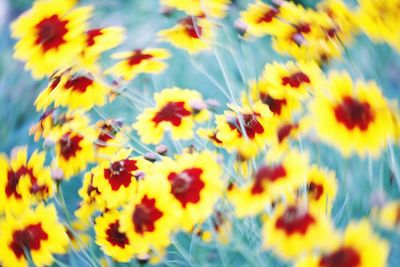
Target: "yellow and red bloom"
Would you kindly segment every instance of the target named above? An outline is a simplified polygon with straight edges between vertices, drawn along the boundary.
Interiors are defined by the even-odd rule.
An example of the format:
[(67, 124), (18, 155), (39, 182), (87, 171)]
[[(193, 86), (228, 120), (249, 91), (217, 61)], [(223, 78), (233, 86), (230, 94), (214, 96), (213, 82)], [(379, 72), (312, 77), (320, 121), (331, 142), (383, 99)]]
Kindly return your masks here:
[(307, 155), (303, 155), (296, 151), (292, 151), (279, 161), (273, 162), (267, 162), (258, 168), (254, 175), (252, 180), (242, 185), (232, 185), (229, 187), (227, 192), (229, 200), (234, 206), (236, 216), (240, 217), (256, 215), (261, 212), (274, 201), (282, 197), (290, 198), (296, 188), (297, 188), (307, 179), (308, 159)]
[(343, 73), (332, 73), (329, 77), (328, 90), (327, 94), (318, 94), (311, 104), (311, 110), (318, 135), (324, 141), (338, 148), (345, 157), (355, 153), (361, 156), (368, 154), (375, 156), (379, 155), (383, 147), (393, 139), (394, 127), (393, 122), (388, 104), (377, 85), (373, 82), (366, 83), (358, 80), (354, 85), (349, 74)]
[(141, 181), (137, 193), (132, 196), (132, 201), (125, 206), (122, 212), (120, 220), (120, 230), (126, 234), (130, 240), (135, 240), (132, 244), (134, 253), (140, 255), (146, 254), (152, 250), (159, 252), (164, 250), (171, 242), (170, 235), (177, 227), (177, 221), (180, 217), (180, 210), (178, 205), (173, 199), (168, 190), (168, 185), (166, 181), (155, 177), (150, 177)]
[(28, 160), (27, 147), (19, 147), (14, 150), (9, 162), (8, 161), (6, 156), (0, 155), (0, 213), (5, 211), (18, 212), (22, 212), (25, 208), (50, 198), (54, 193), (54, 183), (51, 177), (50, 169), (44, 165), (45, 161), (45, 153), (43, 152), (34, 151)]
[(397, 201), (392, 201), (387, 203), (380, 209), (378, 214), (378, 218), (380, 225), (388, 229), (396, 230), (400, 230), (400, 200), (395, 200)]
[(156, 107), (145, 109), (138, 117), (136, 122), (133, 126), (137, 131), (143, 143), (150, 144), (156, 144), (160, 143), (166, 131), (170, 131), (173, 138), (177, 140), (182, 139), (190, 139), (193, 135), (193, 129), (196, 120), (200, 122), (208, 119), (209, 113), (207, 109), (198, 110), (195, 104), (203, 101), (201, 94), (195, 90), (183, 89), (182, 89), (176, 87), (164, 89), (159, 93), (155, 93), (154, 98), (156, 103)]
[(87, 165), (95, 160), (95, 154), (93, 141), (94, 139), (94, 134), (93, 130), (89, 128), (85, 128), (78, 132), (70, 131), (66, 131), (60, 138), (56, 140), (55, 151), (56, 156), (52, 164), (54, 168), (60, 169), (63, 173), (63, 179), (69, 180), (73, 176), (77, 174), (86, 169)]
[(31, 70), (33, 77), (38, 78), (51, 74), (57, 70), (75, 64), (84, 47), (86, 38), (85, 33), (87, 20), (91, 17), (92, 7), (86, 7), (74, 8), (75, 0), (41, 0), (34, 3), (33, 7), (18, 18), (11, 26), (12, 36), (18, 40), (15, 49), (14, 57), (18, 59), (26, 62), (26, 68)]
[(367, 220), (364, 220), (358, 223), (351, 222), (347, 227), (340, 241), (336, 241), (330, 240), (333, 246), (333, 247), (318, 256), (309, 256), (302, 259), (294, 266), (298, 267), (335, 267), (339, 266), (358, 267), (382, 267), (387, 266), (387, 262), (389, 251), (389, 247), (387, 243), (374, 234), (372, 228)]
[(221, 178), (222, 172), (221, 168), (217, 162), (216, 155), (208, 151), (203, 152), (185, 153), (180, 155), (174, 160), (166, 157), (160, 164), (156, 165), (154, 172), (169, 183), (169, 190), (173, 197), (179, 204), (182, 214), (182, 218), (180, 223), (185, 230), (190, 231), (195, 224), (204, 222), (213, 212), (214, 206), (221, 195), (223, 187), (223, 182)]
[(162, 72), (166, 69), (167, 65), (163, 60), (167, 59), (171, 56), (168, 50), (160, 48), (149, 48), (145, 49), (138, 49), (128, 52), (122, 52), (111, 55), (115, 59), (121, 59), (121, 61), (117, 63), (107, 70), (106, 69), (106, 74), (110, 73), (117, 77), (121, 77), (125, 80), (131, 80), (140, 74), (145, 73), (154, 74), (158, 74)]
[(264, 149), (267, 144), (272, 140), (275, 131), (276, 123), (272, 114), (265, 105), (259, 101), (250, 106), (246, 105), (242, 107), (231, 107), (231, 110), (225, 111), (223, 115), (216, 115), (216, 136), (222, 143), (224, 148), (229, 151), (237, 151), (242, 157), (247, 158), (255, 156), (260, 150)]
[(64, 230), (63, 225), (58, 222), (56, 210), (54, 206), (47, 206), (39, 205), (38, 208), (25, 210), (18, 218), (8, 214), (0, 222), (1, 235), (0, 236), (0, 248), (2, 252), (0, 255), (0, 261), (5, 267), (12, 266), (28, 266), (28, 261), (25, 254), (26, 250), (30, 255), (35, 266), (50, 266), (53, 262), (53, 254), (64, 254), (68, 245), (68, 238)]
[(97, 160), (100, 162), (104, 160), (108, 160), (120, 150), (127, 142), (126, 132), (126, 128), (120, 120), (116, 119), (109, 119), (111, 120), (98, 121), (96, 124), (96, 128), (97, 142), (95, 143)]
[(120, 226), (120, 213), (116, 210), (109, 210), (100, 216), (96, 218), (95, 223), (94, 229), (96, 234), (96, 242), (101, 248), (105, 254), (111, 257), (115, 260), (121, 262), (127, 262), (134, 257), (134, 250), (132, 244), (135, 240), (130, 240), (126, 232), (121, 231)]
[(290, 205), (288, 206), (278, 206), (271, 218), (266, 219), (263, 230), (264, 242), (265, 248), (274, 250), (281, 258), (289, 260), (293, 259), (305, 253), (313, 251), (315, 249), (321, 249), (329, 247), (331, 242), (335, 240), (335, 236), (331, 224), (327, 218), (322, 215), (319, 215), (304, 207), (299, 205)]
[(200, 16), (205, 13), (207, 16), (218, 18), (222, 18), (226, 16), (231, 0), (173, 0), (160, 0), (160, 4), (183, 11), (189, 15), (196, 16)]
[(215, 37), (215, 31), (213, 23), (208, 20), (204, 15), (195, 17), (190, 16), (186, 17), (180, 20), (177, 25), (169, 29), (161, 30), (158, 34), (159, 39), (170, 43), (174, 46), (185, 50), (191, 54), (194, 54), (205, 50), (210, 49)]
[(116, 208), (130, 200), (132, 194), (137, 191), (138, 183), (136, 182), (146, 174), (151, 166), (151, 163), (142, 157), (130, 157), (131, 151), (126, 149), (120, 151), (113, 157), (112, 157), (110, 162), (106, 161), (103, 162), (98, 166), (93, 169), (93, 184), (99, 191), (106, 204), (107, 208), (111, 209)]

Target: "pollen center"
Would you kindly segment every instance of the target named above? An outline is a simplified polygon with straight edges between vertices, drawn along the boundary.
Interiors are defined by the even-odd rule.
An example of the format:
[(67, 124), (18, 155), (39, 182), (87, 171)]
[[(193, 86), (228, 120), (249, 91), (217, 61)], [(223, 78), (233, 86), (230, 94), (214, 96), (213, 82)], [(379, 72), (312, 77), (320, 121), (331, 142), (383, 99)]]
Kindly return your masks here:
[(369, 104), (365, 102), (361, 102), (348, 96), (343, 99), (342, 103), (336, 106), (334, 110), (335, 116), (337, 121), (345, 125), (347, 129), (352, 130), (357, 127), (362, 131), (366, 131), (368, 129), (369, 125), (374, 119), (374, 115)]
[(81, 150), (80, 143), (83, 139), (84, 138), (78, 135), (71, 137), (70, 138), (71, 132), (69, 132), (65, 134), (62, 137), (59, 142), (60, 148), (60, 152), (63, 158), (68, 161), (71, 157), (75, 157), (77, 152)]
[(153, 232), (155, 229), (155, 222), (163, 216), (163, 214), (160, 210), (156, 208), (155, 204), (156, 200), (152, 198), (148, 198), (146, 194), (142, 199), (140, 204), (136, 205), (132, 216), (132, 220), (134, 225), (135, 232), (142, 235), (146, 232)]
[(138, 169), (136, 165), (136, 161), (134, 160), (125, 159), (125, 160), (116, 161), (111, 164), (110, 168), (106, 169), (104, 169), (104, 176), (108, 181), (112, 189), (112, 190), (117, 191), (121, 186), (128, 187), (131, 183), (131, 181), (133, 176), (132, 171), (134, 171)]
[(40, 44), (45, 52), (51, 49), (57, 49), (66, 42), (64, 37), (68, 32), (66, 25), (69, 21), (61, 20), (57, 15), (53, 15), (52, 17), (46, 18), (41, 21), (36, 25), (37, 33), (37, 37), (35, 43), (39, 45)]

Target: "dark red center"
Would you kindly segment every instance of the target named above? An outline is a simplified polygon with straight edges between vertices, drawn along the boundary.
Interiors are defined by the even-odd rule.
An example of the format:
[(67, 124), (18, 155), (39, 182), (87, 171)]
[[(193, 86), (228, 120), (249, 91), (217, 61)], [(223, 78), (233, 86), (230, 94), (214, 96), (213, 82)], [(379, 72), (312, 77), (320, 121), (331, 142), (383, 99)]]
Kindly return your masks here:
[(307, 191), (310, 197), (313, 199), (318, 201), (321, 197), (324, 192), (324, 188), (321, 184), (317, 184), (313, 182), (312, 182), (307, 185)]
[(93, 80), (85, 76), (72, 76), (65, 84), (65, 88), (67, 89), (71, 89), (78, 92), (83, 93), (88, 89), (86, 88), (90, 86), (93, 84)]
[(183, 117), (190, 116), (192, 113), (184, 107), (185, 103), (181, 101), (182, 102), (169, 102), (163, 107), (158, 111), (152, 120), (157, 126), (159, 123), (164, 121), (169, 122), (175, 126), (179, 126)]
[(264, 184), (262, 184), (266, 181), (273, 182), (286, 176), (286, 171), (283, 165), (271, 166), (263, 165), (265, 166), (260, 167), (255, 175), (254, 179), (254, 183), (251, 192), (253, 194), (260, 194), (264, 192)]
[(315, 218), (305, 210), (295, 206), (289, 206), (281, 216), (276, 220), (275, 226), (277, 229), (281, 229), (286, 232), (287, 235), (291, 235), (295, 233), (299, 233), (303, 235), (305, 234), (310, 226), (316, 222)]
[(261, 134), (265, 131), (263, 127), (257, 119), (258, 116), (261, 116), (257, 113), (252, 113), (254, 114), (241, 114), (241, 122), (237, 116), (233, 121), (228, 122), (229, 126), (232, 130), (236, 129), (238, 133), (239, 137), (242, 137), (242, 128), (244, 129), (248, 138), (253, 139), (255, 138), (256, 134)]
[(113, 246), (117, 246), (123, 248), (130, 243), (125, 233), (120, 232), (119, 229), (119, 221), (117, 220), (113, 223), (111, 223), (106, 231), (107, 241)]
[(198, 39), (201, 37), (202, 33), (202, 29), (197, 23), (197, 19), (193, 17), (189, 16), (181, 20), (180, 23), (182, 25), (185, 27), (186, 32), (190, 37)]
[(93, 46), (95, 43), (95, 37), (102, 35), (102, 29), (93, 29), (86, 32), (87, 40), (86, 38), (86, 43), (88, 47)]
[(287, 103), (286, 99), (275, 99), (269, 95), (264, 93), (260, 93), (260, 98), (262, 102), (263, 103), (267, 105), (271, 111), (272, 112), (276, 115), (280, 115), (282, 110), (283, 106), (285, 106)]
[(37, 38), (34, 44), (41, 45), (44, 52), (53, 49), (57, 49), (66, 42), (64, 38), (68, 31), (66, 27), (68, 20), (62, 20), (56, 15), (52, 15), (52, 16), (44, 19), (39, 22), (36, 26), (37, 32)]
[(60, 151), (61, 155), (64, 159), (68, 161), (71, 157), (75, 157), (77, 153), (77, 152), (82, 150), (80, 143), (83, 139), (83, 137), (79, 135), (73, 135), (71, 138), (72, 132), (67, 132), (69, 133), (64, 134), (60, 140), (59, 141)]
[(136, 165), (137, 162), (134, 160), (126, 159), (124, 160), (116, 161), (111, 164), (110, 168), (106, 169), (104, 169), (104, 176), (108, 181), (112, 189), (112, 190), (117, 191), (121, 186), (128, 187), (131, 183), (133, 177), (134, 179), (134, 176), (132, 172), (138, 170), (138, 168)]
[(320, 259), (319, 264), (320, 267), (356, 267), (360, 266), (361, 262), (361, 259), (359, 253), (352, 248), (348, 247), (343, 247), (330, 254), (326, 255)]
[(108, 141), (112, 139), (116, 133), (116, 131), (111, 124), (105, 123), (100, 127), (100, 134), (98, 135), (98, 139), (99, 143), (96, 144), (96, 146), (101, 147), (105, 147), (107, 142)]
[(282, 80), (282, 85), (286, 86), (287, 85), (288, 85), (293, 88), (297, 88), (301, 86), (304, 83), (310, 84), (310, 80), (308, 76), (303, 72), (299, 71), (289, 76), (283, 77)]
[(155, 229), (155, 222), (163, 216), (163, 212), (160, 211), (155, 205), (156, 200), (153, 198), (148, 198), (146, 194), (142, 199), (140, 204), (137, 204), (133, 213), (132, 218), (135, 230), (135, 232), (142, 235), (146, 232), (153, 232)]
[(360, 102), (352, 97), (346, 96), (343, 100), (341, 104), (337, 105), (334, 109), (335, 116), (337, 121), (345, 125), (347, 129), (352, 130), (357, 127), (362, 131), (366, 131), (374, 119), (374, 115), (369, 103), (365, 102)]
[(288, 123), (290, 124), (285, 124), (278, 129), (278, 135), (277, 133), (278, 138), (278, 142), (281, 143), (289, 136), (292, 130), (297, 128), (299, 126), (296, 124), (292, 124)]
[(133, 51), (132, 55), (127, 59), (128, 65), (132, 66), (140, 64), (143, 61), (153, 58), (153, 55), (144, 53), (143, 54), (142, 50), (138, 49), (134, 51)]
[(185, 208), (188, 203), (196, 203), (200, 201), (200, 191), (204, 188), (205, 184), (201, 179), (201, 174), (203, 173), (202, 169), (198, 168), (191, 168), (185, 170), (178, 174), (173, 172), (169, 174), (168, 179), (171, 184), (171, 192), (180, 203)]
[(48, 239), (48, 235), (43, 229), (41, 223), (33, 224), (27, 226), (22, 230), (13, 231), (12, 240), (9, 246), (12, 250), (17, 258), (21, 258), (24, 254), (24, 249), (31, 251), (34, 250), (39, 250), (41, 247), (41, 241)]
[(262, 17), (259, 18), (257, 22), (260, 23), (265, 22), (263, 23), (268, 23), (272, 21), (272, 19), (276, 17), (279, 12), (279, 10), (274, 8), (271, 8), (271, 9), (264, 13)]

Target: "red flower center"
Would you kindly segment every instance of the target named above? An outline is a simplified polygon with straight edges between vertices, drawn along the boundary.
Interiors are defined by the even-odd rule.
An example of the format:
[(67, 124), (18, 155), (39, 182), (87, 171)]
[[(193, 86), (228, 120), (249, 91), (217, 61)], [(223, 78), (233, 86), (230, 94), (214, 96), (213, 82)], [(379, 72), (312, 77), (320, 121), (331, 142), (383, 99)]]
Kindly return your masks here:
[(238, 133), (239, 137), (242, 137), (242, 128), (244, 129), (248, 138), (253, 139), (254, 139), (256, 134), (261, 134), (265, 131), (263, 127), (257, 119), (258, 113), (255, 113), (251, 114), (241, 114), (242, 119), (241, 122), (237, 116), (233, 122), (228, 122), (229, 126), (232, 130), (236, 129)]
[(110, 168), (106, 169), (104, 169), (104, 176), (108, 181), (112, 189), (112, 190), (117, 191), (121, 186), (128, 187), (131, 183), (133, 175), (132, 172), (138, 170), (138, 168), (136, 165), (137, 161), (133, 160), (126, 159), (124, 160), (116, 161), (111, 164)]
[(307, 191), (310, 197), (315, 200), (319, 200), (321, 197), (324, 191), (324, 189), (322, 185), (312, 182), (307, 185)]
[(288, 85), (293, 88), (297, 88), (303, 84), (304, 83), (310, 83), (310, 80), (308, 76), (303, 72), (299, 71), (289, 76), (285, 77), (282, 78), (282, 85), (286, 86), (287, 85)]
[(93, 46), (95, 43), (95, 37), (102, 35), (102, 29), (93, 29), (86, 32), (87, 37), (86, 42), (87, 46)]
[(155, 222), (163, 216), (163, 212), (156, 208), (155, 204), (156, 200), (153, 198), (148, 198), (146, 194), (142, 199), (140, 204), (137, 204), (133, 213), (132, 218), (135, 230), (135, 232), (142, 235), (146, 232), (153, 232), (155, 229)]
[(316, 222), (313, 216), (306, 211), (295, 206), (288, 206), (282, 216), (277, 219), (275, 226), (277, 229), (281, 229), (285, 231), (287, 235), (291, 235), (295, 233), (305, 234), (310, 226)]
[(41, 222), (36, 224), (32, 224), (27, 226), (22, 230), (14, 231), (12, 237), (12, 242), (8, 245), (13, 251), (16, 257), (19, 258), (24, 255), (24, 248), (30, 251), (35, 250), (39, 250), (41, 246), (41, 241), (48, 239), (48, 235), (42, 228)]
[(259, 18), (257, 22), (260, 23), (264, 22), (267, 23), (271, 22), (273, 18), (277, 17), (276, 16), (279, 12), (279, 10), (274, 8), (271, 8), (271, 9), (264, 13), (262, 17)]
[(341, 104), (337, 105), (334, 109), (335, 116), (337, 121), (345, 125), (347, 129), (352, 130), (356, 127), (365, 132), (368, 129), (369, 125), (374, 119), (374, 115), (368, 102), (360, 102), (352, 97), (346, 96), (343, 100)]
[(190, 37), (198, 39), (201, 37), (202, 33), (202, 27), (200, 27), (197, 23), (197, 19), (193, 17), (189, 16), (181, 20), (180, 23), (182, 25), (185, 27), (186, 32)]
[(59, 141), (60, 151), (61, 155), (64, 159), (68, 161), (71, 157), (75, 157), (77, 153), (77, 152), (82, 150), (80, 143), (83, 139), (83, 137), (79, 135), (75, 135), (71, 137), (71, 132), (67, 132), (69, 133), (64, 134), (62, 138)]
[(360, 266), (361, 260), (359, 253), (352, 248), (348, 247), (342, 247), (334, 252), (325, 256), (320, 259), (319, 266), (322, 267), (338, 267), (336, 266), (345, 267), (355, 267)]
[(201, 175), (203, 172), (203, 170), (199, 168), (191, 168), (185, 170), (178, 174), (174, 172), (169, 174), (168, 179), (171, 184), (171, 192), (180, 203), (185, 208), (188, 203), (196, 203), (200, 201), (200, 191), (204, 188), (205, 184), (201, 179)]
[(290, 37), (290, 39), (298, 45), (300, 46), (303, 44), (305, 37), (304, 39), (304, 34), (311, 32), (311, 28), (310, 24), (306, 23), (301, 23), (299, 24), (294, 26), (295, 31), (293, 33)]
[(267, 105), (271, 111), (272, 112), (276, 115), (280, 115), (282, 110), (282, 107), (286, 105), (287, 103), (286, 99), (275, 99), (269, 95), (264, 93), (260, 93), (260, 98), (262, 102), (263, 103)]
[(183, 117), (189, 116), (192, 114), (191, 111), (187, 110), (184, 105), (186, 104), (182, 101), (178, 102), (168, 102), (163, 108), (158, 111), (152, 120), (157, 126), (160, 122), (165, 121), (169, 122), (175, 126), (179, 126)]
[(120, 232), (119, 229), (119, 222), (117, 219), (114, 223), (110, 224), (107, 230), (106, 231), (107, 238), (105, 239), (113, 246), (117, 246), (123, 248), (130, 243), (125, 233)]
[(128, 61), (128, 65), (132, 66), (140, 64), (142, 61), (147, 60), (153, 58), (153, 55), (144, 53), (143, 54), (142, 50), (138, 49), (134, 51), (133, 51), (132, 55), (127, 59)]
[(256, 174), (254, 180), (254, 184), (251, 191), (252, 194), (260, 194), (264, 192), (264, 184), (263, 186), (264, 181), (273, 182), (286, 176), (286, 171), (283, 165), (271, 166), (267, 166), (265, 165), (260, 168), (259, 169)]
[(299, 126), (296, 124), (292, 124), (288, 123), (281, 126), (278, 130), (278, 135), (277, 133), (278, 138), (278, 142), (281, 143), (289, 136), (292, 130), (297, 128)]
[(93, 84), (93, 80), (87, 77), (83, 76), (72, 76), (65, 84), (65, 88), (67, 89), (71, 89), (78, 92), (83, 93), (87, 90), (87, 87), (92, 85)]
[(41, 45), (45, 53), (46, 52), (51, 49), (58, 49), (62, 44), (66, 43), (64, 37), (68, 32), (66, 25), (69, 22), (66, 20), (61, 20), (57, 15), (53, 15), (50, 17), (42, 20), (36, 25), (37, 33), (37, 38), (34, 44)]

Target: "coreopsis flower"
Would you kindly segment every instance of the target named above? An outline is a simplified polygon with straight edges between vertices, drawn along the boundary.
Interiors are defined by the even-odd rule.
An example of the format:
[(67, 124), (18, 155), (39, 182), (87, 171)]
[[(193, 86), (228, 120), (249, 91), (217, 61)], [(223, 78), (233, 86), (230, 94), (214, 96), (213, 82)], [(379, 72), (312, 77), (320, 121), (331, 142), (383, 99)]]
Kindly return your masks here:
[(298, 199), (297, 201), (301, 203), (301, 202), (306, 203), (309, 208), (315, 211), (329, 216), (336, 196), (337, 190), (337, 182), (335, 177), (335, 173), (331, 171), (325, 170), (313, 164), (309, 169), (307, 173), (307, 179), (305, 183), (302, 187), (297, 189)]
[(15, 49), (14, 57), (18, 59), (26, 62), (26, 68), (32, 71), (32, 76), (38, 79), (51, 74), (57, 70), (75, 64), (84, 47), (86, 39), (86, 22), (90, 18), (92, 11), (92, 7), (86, 7), (74, 8), (75, 0), (42, 0), (40, 1), (35, 1), (31, 9), (20, 16), (11, 26), (12, 36), (18, 40)]
[(119, 150), (127, 143), (126, 130), (121, 120), (115, 119), (99, 121), (96, 124), (96, 128), (97, 142), (95, 143), (96, 151), (96, 155), (99, 162), (103, 160), (108, 160)]
[(93, 186), (98, 189), (108, 208), (112, 209), (126, 203), (136, 191), (138, 186), (137, 182), (140, 177), (146, 174), (151, 166), (151, 163), (142, 157), (131, 157), (130, 155), (132, 151), (124, 149), (118, 152), (112, 157), (110, 161), (104, 161), (92, 170), (93, 176)]
[(217, 138), (217, 130), (215, 129), (210, 129), (200, 128), (197, 132), (200, 137), (209, 141), (212, 142), (213, 145), (217, 147), (223, 147), (222, 141)]
[(383, 148), (393, 137), (393, 123), (388, 105), (378, 86), (373, 82), (366, 83), (362, 81), (358, 81), (354, 84), (347, 73), (338, 73), (334, 72), (329, 77), (328, 90), (327, 94), (318, 94), (311, 104), (311, 113), (314, 119), (314, 123), (318, 136), (324, 141), (334, 146), (340, 150), (344, 156), (349, 156), (352, 154), (357, 154), (361, 156), (368, 154), (375, 156), (379, 155)]
[(5, 267), (10, 266), (29, 266), (26, 253), (29, 253), (35, 266), (49, 266), (54, 262), (53, 254), (64, 254), (68, 245), (68, 238), (64, 230), (63, 225), (58, 222), (56, 210), (53, 205), (46, 206), (40, 205), (33, 210), (31, 209), (24, 210), (19, 217), (15, 217), (9, 214), (2, 218), (0, 222), (1, 235), (0, 236), (0, 248), (2, 252), (0, 254), (0, 261)]
[(386, 241), (382, 240), (378, 236), (374, 234), (372, 228), (367, 220), (364, 220), (358, 223), (351, 222), (346, 228), (341, 240), (335, 242), (331, 240), (333, 247), (317, 256), (313, 255), (304, 258), (298, 261), (295, 266), (298, 267), (335, 267), (339, 266), (358, 267), (382, 267), (387, 266), (387, 262), (389, 251), (389, 247)]
[(185, 230), (191, 230), (195, 224), (204, 222), (213, 212), (214, 206), (221, 195), (223, 187), (223, 182), (221, 178), (222, 172), (221, 168), (214, 154), (209, 151), (186, 153), (179, 155), (176, 159), (166, 158), (159, 164), (155, 167), (154, 172), (161, 176), (161, 178), (168, 182), (169, 186), (169, 190), (173, 197), (179, 204), (182, 214), (182, 218), (180, 223)]
[(52, 164), (54, 168), (59, 169), (62, 171), (64, 179), (69, 180), (73, 176), (77, 174), (86, 169), (87, 165), (95, 160), (95, 153), (93, 141), (94, 141), (94, 133), (91, 128), (87, 127), (78, 132), (70, 131), (66, 131), (60, 138), (56, 140), (55, 149), (55, 157)]
[(136, 241), (130, 240), (126, 232), (121, 231), (120, 226), (120, 213), (116, 210), (109, 210), (100, 216), (96, 218), (94, 228), (96, 236), (96, 242), (101, 248), (105, 254), (111, 257), (115, 260), (121, 262), (129, 262), (134, 256), (134, 249), (132, 243)]
[(172, 196), (168, 190), (168, 185), (166, 181), (155, 177), (150, 177), (141, 181), (140, 185), (136, 193), (132, 195), (132, 201), (125, 206), (120, 217), (120, 231), (126, 233), (129, 239), (134, 241), (132, 244), (134, 253), (138, 255), (146, 254), (150, 251), (162, 252), (171, 242), (170, 237), (171, 233), (176, 230), (178, 221), (180, 216), (178, 203), (173, 200)]
[(385, 204), (379, 211), (378, 216), (378, 220), (381, 226), (382, 226), (388, 229), (396, 230), (400, 229), (400, 201), (396, 200), (397, 201), (392, 201)]
[(144, 49), (137, 49), (132, 51), (113, 54), (112, 58), (122, 60), (104, 72), (108, 75), (110, 73), (117, 77), (121, 77), (125, 80), (131, 80), (140, 74), (145, 73), (154, 74), (158, 74), (162, 72), (166, 69), (167, 65), (164, 61), (171, 56), (168, 50), (160, 48), (148, 48)]
[(207, 16), (218, 18), (222, 18), (226, 16), (231, 0), (173, 0), (160, 0), (160, 4), (173, 8), (183, 11), (189, 15), (196, 16), (200, 16), (205, 13)]
[(61, 78), (64, 72), (68, 72), (70, 70), (68, 69), (62, 69), (53, 73), (50, 77), (49, 82), (46, 88), (42, 90), (35, 100), (34, 104), (36, 108), (37, 111), (46, 109), (47, 108), (54, 102), (53, 98), (51, 95), (53, 90), (57, 87), (61, 80)]
[(34, 151), (28, 160), (27, 147), (19, 147), (14, 150), (9, 161), (5, 155), (0, 155), (0, 214), (4, 211), (19, 212), (32, 205), (48, 199), (54, 194), (54, 188), (55, 186), (50, 173), (50, 169), (44, 165), (46, 156), (44, 152)]
[(227, 191), (229, 201), (234, 205), (236, 216), (240, 217), (256, 215), (262, 211), (276, 200), (282, 197), (289, 198), (293, 194), (294, 190), (306, 181), (308, 165), (308, 155), (303, 155), (296, 151), (292, 151), (279, 161), (275, 162), (266, 162), (261, 166), (257, 170), (250, 181), (241, 186), (232, 184)]
[(216, 136), (222, 143), (224, 148), (229, 151), (237, 151), (242, 157), (247, 158), (255, 156), (259, 151), (264, 149), (267, 144), (273, 137), (276, 123), (272, 114), (265, 105), (259, 101), (250, 106), (246, 105), (242, 107), (236, 107), (232, 106), (231, 110), (225, 111), (223, 115), (216, 115)]
[(359, 0), (359, 8), (357, 18), (358, 25), (373, 41), (378, 42), (387, 42), (396, 49), (400, 52), (400, 33), (398, 25), (398, 15), (400, 11), (400, 1), (398, 0), (384, 1), (386, 0)]
[(263, 229), (264, 247), (268, 249), (271, 249), (278, 254), (281, 258), (288, 260), (294, 259), (302, 254), (313, 251), (315, 249), (329, 248), (331, 242), (333, 242), (337, 238), (334, 233), (330, 221), (324, 215), (320, 215), (300, 205), (294, 205), (284, 206), (279, 205), (270, 218), (266, 219)]
[(205, 50), (210, 49), (215, 37), (215, 26), (203, 15), (201, 16), (189, 16), (184, 18), (179, 21), (177, 25), (173, 27), (168, 29), (162, 30), (157, 34), (159, 40), (169, 42), (174, 46), (185, 50), (191, 54), (199, 53)]
[[(54, 77), (50, 85), (38, 97), (36, 101), (38, 107), (47, 108), (47, 104), (54, 103), (54, 107), (66, 107), (72, 110), (80, 109), (83, 110), (88, 110), (95, 106), (101, 106), (105, 104), (107, 96), (111, 91), (111, 88), (98, 79), (94, 77), (89, 73), (77, 71), (70, 69), (68, 69), (58, 76)], [(53, 100), (50, 103), (49, 99)]]
[(80, 58), (81, 59), (80, 63), (82, 67), (91, 71), (98, 73), (100, 69), (97, 63), (102, 53), (115, 47), (116, 47), (122, 43), (125, 37), (125, 29), (121, 27), (107, 27), (105, 28), (96, 28), (86, 31), (86, 44)]
[(166, 131), (170, 131), (173, 138), (177, 140), (182, 139), (190, 139), (193, 135), (193, 128), (196, 121), (200, 122), (208, 119), (209, 113), (207, 109), (197, 109), (196, 103), (203, 102), (201, 94), (195, 90), (183, 89), (175, 87), (164, 89), (160, 93), (155, 93), (154, 97), (157, 107), (147, 108), (137, 117), (137, 122), (132, 126), (137, 130), (142, 142), (148, 144), (156, 144), (160, 143)]

